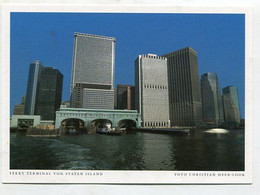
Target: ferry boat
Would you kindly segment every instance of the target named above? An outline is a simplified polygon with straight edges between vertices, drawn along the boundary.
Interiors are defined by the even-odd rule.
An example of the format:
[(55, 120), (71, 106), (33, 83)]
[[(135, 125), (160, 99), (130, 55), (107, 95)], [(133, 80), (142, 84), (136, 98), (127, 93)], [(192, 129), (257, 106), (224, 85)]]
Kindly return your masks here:
[(109, 129), (111, 128), (97, 128), (96, 132), (99, 134), (114, 135), (121, 135), (125, 132), (122, 130), (116, 130), (113, 128)]

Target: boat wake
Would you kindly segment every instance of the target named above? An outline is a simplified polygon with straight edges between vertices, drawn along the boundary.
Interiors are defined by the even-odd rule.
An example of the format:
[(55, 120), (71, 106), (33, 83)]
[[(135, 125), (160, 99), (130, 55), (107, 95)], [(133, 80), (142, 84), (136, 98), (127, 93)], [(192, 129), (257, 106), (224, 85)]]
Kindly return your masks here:
[(230, 132), (229, 131), (225, 129), (217, 128), (213, 128), (215, 129), (211, 129), (204, 132), (209, 133), (221, 134), (225, 134)]

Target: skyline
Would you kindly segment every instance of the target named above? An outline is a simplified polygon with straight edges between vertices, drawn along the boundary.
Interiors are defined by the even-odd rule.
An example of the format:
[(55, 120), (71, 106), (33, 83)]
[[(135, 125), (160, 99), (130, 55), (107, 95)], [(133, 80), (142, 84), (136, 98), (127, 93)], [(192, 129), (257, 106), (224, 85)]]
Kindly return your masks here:
[[(11, 113), (12, 115), (14, 105), (20, 103), (21, 98), (26, 92), (26, 85), (28, 77), (29, 65), (33, 60), (40, 60), (46, 67), (51, 66), (61, 71), (64, 76), (63, 95), (62, 100), (69, 100), (73, 51), (73, 36), (74, 32), (79, 32), (112, 37), (116, 37), (115, 87), (118, 84), (134, 84), (134, 61), (138, 55), (152, 53), (160, 55), (181, 49), (185, 47), (190, 46), (198, 52), (199, 76), (207, 72), (215, 72), (218, 76), (221, 89), (227, 86), (232, 85), (238, 88), (242, 119), (244, 116), (244, 75), (245, 71), (244, 62), (245, 41), (244, 14), (105, 14), (41, 13), (11, 13), (11, 20)], [(167, 25), (171, 21), (171, 26)]]

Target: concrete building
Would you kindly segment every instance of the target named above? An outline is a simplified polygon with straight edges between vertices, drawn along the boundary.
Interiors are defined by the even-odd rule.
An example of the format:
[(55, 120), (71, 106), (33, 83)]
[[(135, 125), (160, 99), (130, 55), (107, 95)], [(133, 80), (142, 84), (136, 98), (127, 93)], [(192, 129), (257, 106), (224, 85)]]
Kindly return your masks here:
[(228, 124), (239, 124), (241, 119), (240, 110), (239, 99), (238, 95), (238, 91), (236, 87), (232, 86), (228, 86), (224, 88), (223, 89), (223, 100), (224, 110), (225, 122)]
[(62, 95), (63, 77), (59, 70), (55, 69), (51, 67), (46, 67), (42, 69), (38, 87), (38, 91), (35, 109), (35, 113), (36, 115), (40, 115), (42, 120), (55, 120), (55, 113), (59, 108), (61, 104)]
[(24, 113), (24, 104), (16, 104), (14, 107), (13, 115), (23, 115)]
[(27, 115), (13, 115), (11, 121), (10, 127), (13, 128), (22, 128), (35, 127), (40, 124), (41, 117), (39, 116), (33, 115), (35, 116)]
[(115, 56), (115, 38), (81, 33), (74, 33), (74, 51), (72, 71), (71, 84), (71, 107), (77, 108), (110, 109), (114, 109), (114, 78)]
[(119, 84), (118, 86), (117, 84), (117, 108), (119, 109), (123, 109), (134, 110), (135, 108), (135, 87), (131, 85), (123, 85)]
[(14, 107), (13, 115), (24, 115), (25, 100), (25, 97), (27, 96), (23, 96), (20, 104), (16, 104)]
[(167, 59), (168, 68), (169, 88), (169, 94), (170, 114), (171, 126), (193, 126), (198, 125), (202, 123), (202, 111), (201, 94), (199, 77), (198, 64), (197, 52), (188, 46), (187, 48), (181, 49), (161, 56), (168, 58)]
[(38, 85), (41, 73), (41, 71), (43, 67), (42, 63), (38, 60), (35, 60), (34, 62), (30, 64), (29, 71), (27, 86), (26, 96), (26, 100), (25, 104), (24, 113), (26, 115), (34, 115), (35, 113), (35, 106), (37, 93)]
[(81, 127), (86, 129), (89, 128), (93, 127), (98, 126), (103, 123), (110, 123), (112, 128), (133, 127), (140, 127), (141, 119), (140, 114), (135, 110), (118, 110), (112, 109), (114, 110), (108, 109), (110, 110), (102, 109), (95, 109), (73, 108), (68, 108), (67, 109), (65, 105), (62, 105), (58, 111), (56, 113), (55, 127), (56, 129), (61, 128), (72, 128), (69, 126), (75, 126), (76, 129)]
[(146, 55), (140, 55), (135, 61), (135, 84), (136, 108), (141, 115), (142, 123), (142, 127), (167, 127), (170, 125), (169, 116), (169, 100), (168, 87), (167, 64), (167, 59), (164, 57), (160, 57), (154, 54), (150, 54)]
[(209, 124), (218, 125), (224, 123), (224, 118), (223, 109), (222, 98), (219, 85), (218, 78), (216, 73), (206, 73), (201, 76), (201, 94), (202, 98), (203, 118), (204, 122), (208, 123)]

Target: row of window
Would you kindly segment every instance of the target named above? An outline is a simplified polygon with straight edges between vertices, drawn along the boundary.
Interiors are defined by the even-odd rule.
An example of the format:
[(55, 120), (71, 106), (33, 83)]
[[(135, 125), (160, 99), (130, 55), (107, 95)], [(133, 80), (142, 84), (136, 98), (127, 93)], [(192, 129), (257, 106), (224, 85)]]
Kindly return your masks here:
[(156, 122), (152, 121), (154, 122), (144, 122), (144, 127), (168, 127), (168, 122)]
[(153, 89), (168, 89), (168, 87), (163, 85), (154, 85), (150, 84), (146, 84), (145, 83), (144, 88)]
[(152, 58), (157, 59), (166, 60), (168, 58), (164, 57), (156, 56), (151, 55), (153, 56), (149, 55), (143, 55), (142, 57), (148, 58)]
[[(68, 113), (60, 113), (59, 116), (84, 116), (82, 117), (91, 116), (100, 116), (113, 117), (113, 115), (109, 114), (111, 115), (107, 114), (82, 114)], [(115, 117), (133, 117), (133, 115), (121, 115), (115, 114)]]
[(90, 34), (80, 33), (76, 32), (75, 34), (74, 32), (74, 36), (79, 36), (79, 35), (87, 37), (91, 37), (104, 39), (111, 40), (116, 40), (114, 39), (116, 38), (103, 36)]

